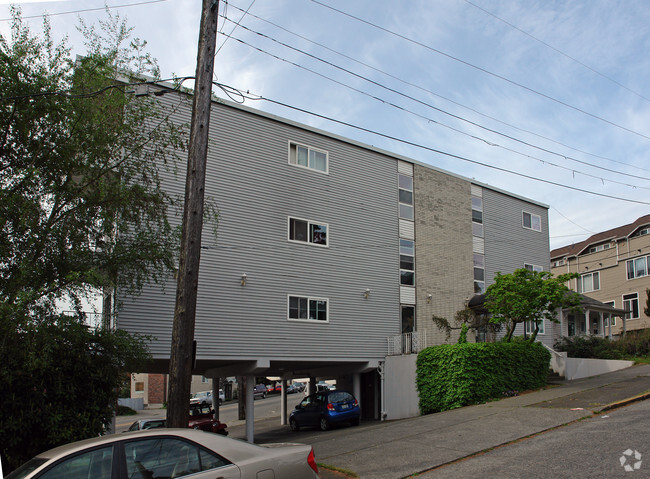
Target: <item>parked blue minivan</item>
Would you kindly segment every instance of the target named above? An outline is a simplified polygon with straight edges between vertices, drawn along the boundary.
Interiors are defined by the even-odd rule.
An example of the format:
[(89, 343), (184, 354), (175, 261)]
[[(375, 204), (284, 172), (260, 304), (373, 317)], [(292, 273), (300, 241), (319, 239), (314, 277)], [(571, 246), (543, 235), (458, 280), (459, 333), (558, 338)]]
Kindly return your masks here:
[(328, 430), (332, 425), (345, 422), (355, 426), (359, 424), (361, 413), (359, 405), (354, 396), (350, 392), (335, 390), (324, 390), (308, 396), (303, 399), (290, 414), (289, 422), (292, 430), (297, 431), (302, 427), (307, 426), (319, 427), (323, 430)]

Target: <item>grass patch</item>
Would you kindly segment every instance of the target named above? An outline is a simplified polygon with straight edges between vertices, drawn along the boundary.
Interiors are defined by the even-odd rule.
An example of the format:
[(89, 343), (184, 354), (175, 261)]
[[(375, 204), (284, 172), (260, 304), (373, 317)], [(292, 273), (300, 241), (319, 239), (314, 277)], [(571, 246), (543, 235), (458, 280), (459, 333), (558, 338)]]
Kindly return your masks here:
[(360, 476), (359, 475), (352, 471), (346, 470), (346, 469), (328, 465), (327, 464), (317, 463), (317, 466), (321, 469), (325, 469), (339, 473), (344, 477), (349, 478), (357, 478)]

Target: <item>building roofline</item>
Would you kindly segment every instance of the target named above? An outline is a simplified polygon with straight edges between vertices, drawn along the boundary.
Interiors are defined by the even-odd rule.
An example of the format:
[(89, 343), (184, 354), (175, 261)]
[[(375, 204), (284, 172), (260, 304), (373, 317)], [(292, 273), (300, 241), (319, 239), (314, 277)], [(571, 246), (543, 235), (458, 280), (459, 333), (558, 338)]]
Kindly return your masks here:
[[(271, 113), (235, 102), (218, 97), (213, 92), (212, 97), (212, 102), (217, 103), (255, 115), (308, 131), (361, 148), (392, 158), (410, 163), (437, 171), (468, 182), (475, 185), (498, 192), (505, 195), (536, 205), (545, 209), (550, 209), (549, 205), (476, 180), (459, 174), (448, 171), (427, 163), (374, 146), (337, 134)], [(156, 82), (154, 84), (160, 87), (174, 90), (185, 94), (192, 95), (192, 90), (188, 88), (184, 87), (179, 88), (169, 82)], [(138, 76), (146, 78), (143, 74)]]

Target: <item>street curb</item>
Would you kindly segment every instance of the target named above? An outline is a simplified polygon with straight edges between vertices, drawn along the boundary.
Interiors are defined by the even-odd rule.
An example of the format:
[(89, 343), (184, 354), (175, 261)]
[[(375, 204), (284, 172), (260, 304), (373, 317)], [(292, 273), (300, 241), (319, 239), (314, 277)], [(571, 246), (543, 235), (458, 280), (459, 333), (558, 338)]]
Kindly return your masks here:
[(597, 413), (599, 413), (607, 411), (621, 407), (632, 403), (650, 398), (650, 391), (648, 391), (639, 395), (619, 401), (609, 404), (598, 410)]

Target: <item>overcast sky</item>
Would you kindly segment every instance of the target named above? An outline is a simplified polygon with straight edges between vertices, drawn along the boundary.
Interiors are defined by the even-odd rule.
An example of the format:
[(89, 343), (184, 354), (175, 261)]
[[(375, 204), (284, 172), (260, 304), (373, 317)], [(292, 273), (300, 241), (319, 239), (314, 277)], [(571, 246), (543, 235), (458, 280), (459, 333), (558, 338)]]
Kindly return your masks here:
[[(403, 0), (234, 0), (220, 3), (221, 13), (215, 71), (219, 83), (364, 129), (358, 129), (265, 101), (246, 100), (245, 104), (393, 152), (549, 205), (551, 249), (584, 240), (591, 234), (631, 222), (650, 211), (650, 4), (645, 0), (536, 0)], [(106, 2), (135, 28), (134, 35), (148, 42), (149, 52), (158, 59), (162, 77), (194, 75), (201, 4), (200, 0), (111, 0)], [(76, 27), (80, 15), (88, 25), (106, 18), (101, 0), (31, 2), (0, 0), (0, 32), (6, 36), (10, 27), (8, 3), (20, 3), (24, 17), (50, 12), (53, 33), (58, 39), (67, 34), (75, 55), (85, 53)], [(34, 32), (41, 32), (42, 18), (26, 19)]]

